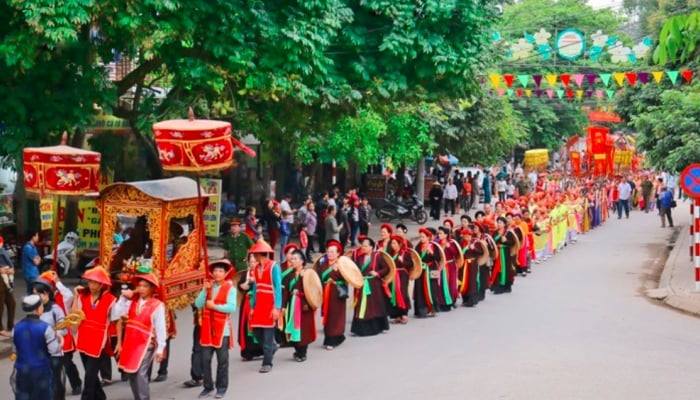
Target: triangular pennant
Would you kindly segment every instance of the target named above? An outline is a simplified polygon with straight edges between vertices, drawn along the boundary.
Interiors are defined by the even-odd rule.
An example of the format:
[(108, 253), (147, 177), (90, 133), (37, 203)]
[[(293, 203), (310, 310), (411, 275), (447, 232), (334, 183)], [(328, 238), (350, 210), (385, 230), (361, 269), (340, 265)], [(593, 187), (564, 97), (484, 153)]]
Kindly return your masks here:
[(503, 77), (504, 81), (505, 81), (508, 88), (511, 88), (513, 84), (514, 78), (515, 78), (514, 75), (510, 74), (504, 74)]
[(518, 97), (522, 97), (523, 93), (523, 90), (519, 88), (516, 91), (517, 98)]
[(599, 76), (603, 82), (606, 87), (609, 85), (610, 81), (612, 75), (608, 73), (601, 73), (603, 74), (599, 74)]
[(550, 89), (548, 89), (547, 88), (546, 93), (549, 99), (552, 99), (554, 94), (554, 90)]
[(532, 93), (532, 89), (525, 89), (525, 94), (527, 98), (531, 97)]
[(500, 75), (495, 73), (491, 73), (490, 75), (489, 73), (489, 79), (491, 83), (494, 88), (498, 88), (500, 85)]
[(556, 86), (557, 76), (556, 74), (547, 74), (545, 77), (550, 86)]
[(535, 89), (534, 93), (537, 98), (540, 98), (543, 92), (541, 89)]
[(589, 73), (585, 75), (587, 81), (590, 86), (593, 86), (595, 82), (596, 76), (596, 74), (590, 73)]
[(566, 89), (566, 94), (567, 98), (572, 99), (574, 95), (574, 91), (571, 89)]
[(583, 96), (584, 92), (583, 90), (576, 90), (576, 95), (577, 99), (581, 100)]
[(570, 82), (571, 75), (569, 74), (560, 74), (559, 77), (564, 86), (567, 87), (569, 86)]
[(654, 80), (657, 84), (660, 83), (660, 82), (663, 77), (663, 71), (653, 71), (652, 74)]
[(507, 89), (507, 93), (508, 97), (512, 97), (514, 92), (513, 89)]
[(671, 81), (673, 85), (675, 85), (677, 81), (679, 75), (679, 71), (666, 71), (666, 73)]
[(524, 74), (520, 75), (518, 75), (518, 80), (523, 87), (527, 87), (530, 77), (530, 75)]
[(649, 77), (649, 73), (645, 72), (639, 72), (638, 74), (637, 72), (637, 77), (642, 84), (647, 84), (648, 82)]
[(573, 74), (572, 77), (577, 86), (580, 88), (583, 82), (585, 76), (583, 75), (585, 74)]
[(602, 90), (596, 90), (595, 92), (596, 98), (601, 99), (602, 99), (604, 95), (604, 91)]
[(625, 73), (621, 73), (617, 72), (619, 73), (613, 73), (613, 76), (616, 81), (620, 87), (623, 86), (625, 77)]
[(536, 74), (532, 76), (532, 77), (537, 87), (539, 88), (541, 84), (542, 78), (543, 76), (540, 74)]
[(691, 83), (693, 72), (692, 70), (683, 70), (682, 69), (681, 74), (687, 83)]
[(591, 98), (593, 93), (593, 90), (586, 90), (585, 94), (586, 96), (586, 98)]
[(497, 90), (498, 96), (501, 97), (505, 94), (505, 90), (501, 88), (500, 88), (498, 89)]
[(560, 99), (562, 99), (564, 94), (564, 90), (558, 89), (560, 90), (556, 90), (557, 97)]
[(636, 83), (637, 77), (637, 73), (635, 72), (629, 72), (625, 74), (627, 80), (631, 87), (634, 87)]
[(608, 98), (612, 99), (614, 97), (615, 91), (613, 90), (606, 90)]

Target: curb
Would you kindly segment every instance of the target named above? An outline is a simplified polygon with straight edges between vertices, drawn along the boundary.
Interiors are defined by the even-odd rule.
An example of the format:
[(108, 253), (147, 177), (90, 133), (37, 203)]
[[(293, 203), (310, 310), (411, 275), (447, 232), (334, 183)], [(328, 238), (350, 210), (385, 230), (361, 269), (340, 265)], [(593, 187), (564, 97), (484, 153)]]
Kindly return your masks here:
[(645, 291), (646, 295), (651, 299), (660, 301), (670, 307), (691, 315), (700, 316), (700, 305), (695, 298), (693, 299), (679, 291), (674, 290), (671, 283), (678, 267), (684, 263), (683, 258), (687, 256), (687, 235), (682, 234), (687, 230), (687, 226), (684, 224), (676, 227), (669, 239), (668, 246), (670, 250), (664, 264), (663, 270), (660, 277), (657, 288), (653, 289), (649, 289)]

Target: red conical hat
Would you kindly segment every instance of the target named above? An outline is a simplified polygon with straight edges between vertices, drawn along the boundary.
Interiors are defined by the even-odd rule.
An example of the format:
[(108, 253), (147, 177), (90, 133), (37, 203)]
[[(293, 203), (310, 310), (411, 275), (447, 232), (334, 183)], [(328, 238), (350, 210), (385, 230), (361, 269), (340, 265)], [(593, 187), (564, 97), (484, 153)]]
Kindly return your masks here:
[(261, 239), (260, 239), (249, 249), (248, 253), (253, 254), (274, 254), (274, 250), (271, 247), (265, 240)]
[(227, 273), (224, 279), (231, 279), (236, 272), (237, 272), (232, 263), (227, 259), (221, 259), (219, 260), (211, 261), (209, 264), (209, 271), (211, 271), (215, 268), (221, 268), (226, 269)]
[(82, 278), (88, 280), (96, 282), (107, 286), (111, 286), (112, 284), (109, 274), (103, 267), (98, 265), (86, 271), (82, 276)]

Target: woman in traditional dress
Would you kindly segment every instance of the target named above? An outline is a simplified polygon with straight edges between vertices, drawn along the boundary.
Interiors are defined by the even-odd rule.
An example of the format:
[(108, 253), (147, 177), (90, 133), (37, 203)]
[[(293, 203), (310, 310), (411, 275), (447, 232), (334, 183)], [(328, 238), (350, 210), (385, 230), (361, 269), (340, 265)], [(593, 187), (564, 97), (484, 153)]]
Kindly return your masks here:
[(478, 277), (477, 281), (478, 287), (478, 301), (484, 301), (487, 289), (490, 287), (490, 277), (492, 260), (491, 260), (490, 255), (495, 253), (496, 249), (496, 245), (484, 224), (475, 220), (472, 228), (473, 232), (473, 238), (484, 242), (486, 249), (489, 255), (481, 258), (477, 257), (478, 265)]
[(442, 248), (446, 258), (444, 267), (441, 272), (436, 287), (438, 292), (436, 297), (439, 311), (444, 312), (450, 311), (454, 307), (455, 301), (458, 295), (457, 274), (458, 265), (458, 260), (461, 256), (461, 249), (450, 239), (451, 231), (450, 225), (446, 226), (444, 225), (438, 228), (437, 237), (438, 241), (438, 245)]
[(490, 285), (491, 289), (494, 294), (501, 294), (511, 292), (514, 279), (514, 268), (513, 264), (514, 258), (511, 254), (511, 248), (516, 245), (517, 239), (514, 232), (507, 228), (507, 220), (503, 217), (497, 217), (497, 228), (493, 235), (493, 238), (497, 246), (497, 252), (492, 273)]
[(388, 251), (390, 238), (393, 233), (393, 229), (391, 225), (384, 222), (380, 227), (380, 239), (376, 243), (374, 247), (375, 250)]
[(474, 236), (474, 232), (470, 229), (461, 229), (460, 234), (462, 240), (461, 245), (464, 252), (464, 263), (460, 273), (461, 281), (460, 292), (462, 299), (462, 305), (466, 307), (473, 307), (479, 303), (479, 284), (478, 280), (479, 270), (479, 262), (482, 257), (487, 251), (485, 243)]
[(411, 308), (411, 302), (409, 294), (409, 270), (413, 267), (411, 259), (404, 244), (404, 239), (396, 235), (392, 235), (390, 241), (389, 250), (388, 254), (392, 257), (396, 266), (395, 276), (393, 281), (389, 285), (391, 295), (388, 298), (389, 305), (388, 310), (392, 323), (397, 323), (406, 324), (408, 321), (408, 312)]
[(318, 262), (317, 271), (320, 277), (324, 287), (323, 314), (324, 336), (325, 334), (323, 345), (329, 351), (342, 344), (345, 340), (345, 334), (347, 299), (349, 295), (348, 286), (343, 277), (338, 269), (338, 262), (339, 258), (343, 253), (343, 246), (338, 240), (331, 240), (326, 243), (326, 253)]
[(355, 303), (353, 319), (351, 325), (351, 332), (357, 336), (373, 336), (389, 329), (386, 306), (386, 294), (388, 290), (385, 285), (383, 279), (387, 274), (391, 273), (390, 267), (381, 255), (381, 251), (373, 251), (375, 244), (371, 238), (364, 236), (359, 238), (360, 246), (358, 250), (353, 253), (353, 260), (358, 266), (364, 278), (364, 284), (362, 288), (355, 290), (354, 295)]
[[(240, 306), (238, 332), (238, 341), (240, 348), (240, 354), (243, 361), (249, 361), (255, 358), (263, 356), (262, 344), (258, 341), (249, 325), (250, 306), (252, 285), (248, 286), (248, 290), (244, 290), (242, 286), (247, 283), (247, 271), (239, 271), (242, 277), (238, 282), (237, 286), (239, 293), (243, 294), (242, 300)], [(253, 254), (248, 254), (248, 270), (252, 270), (257, 266), (257, 262)]]
[(436, 312), (435, 308), (436, 306), (432, 291), (431, 278), (431, 272), (438, 274), (440, 258), (439, 250), (431, 240), (433, 236), (432, 232), (423, 226), (419, 229), (419, 242), (416, 246), (415, 250), (420, 255), (423, 271), (419, 279), (415, 281), (413, 294), (414, 298), (414, 314), (416, 318), (434, 317)]
[[(307, 353), (308, 345), (316, 340), (317, 336), (315, 324), (315, 310), (308, 302), (304, 285), (302, 272), (304, 268), (306, 260), (302, 250), (294, 249), (287, 255), (290, 265), (290, 270), (294, 271), (283, 279), (283, 303), (286, 341), (292, 344), (295, 350), (293, 357), (298, 362), (304, 362), (307, 358)], [(306, 273), (316, 273), (312, 270), (307, 270)]]
[[(284, 247), (282, 252), (286, 258), (281, 264), (281, 269), (282, 271), (281, 276), (282, 286), (283, 300), (287, 298), (286, 294), (288, 293), (289, 289), (285, 283), (289, 281), (286, 278), (294, 273), (294, 267), (292, 269), (290, 257), (295, 251), (299, 249), (298, 245), (294, 243), (289, 243)], [(275, 333), (275, 339), (280, 347), (288, 347), (290, 346), (285, 333), (285, 329), (286, 319), (281, 317), (278, 323), (278, 328)]]

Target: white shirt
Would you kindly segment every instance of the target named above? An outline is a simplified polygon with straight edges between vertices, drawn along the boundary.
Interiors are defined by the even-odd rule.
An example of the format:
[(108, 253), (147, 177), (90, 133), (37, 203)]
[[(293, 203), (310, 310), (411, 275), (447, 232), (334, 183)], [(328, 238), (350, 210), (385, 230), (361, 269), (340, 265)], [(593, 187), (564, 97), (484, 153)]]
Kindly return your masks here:
[(507, 186), (507, 195), (514, 195), (515, 191), (515, 187), (512, 183)]
[(505, 192), (507, 187), (506, 181), (504, 180), (499, 180), (498, 182), (497, 180), (496, 187), (498, 192)]
[(288, 214), (286, 221), (293, 225), (294, 222), (294, 216), (292, 212), (292, 209), (289, 203), (286, 199), (283, 199), (280, 203), (280, 208), (282, 212), (286, 211)]
[(451, 200), (457, 199), (458, 196), (458, 192), (456, 187), (457, 186), (454, 183), (446, 185), (445, 190), (443, 196), (443, 198)]
[(619, 199), (622, 200), (629, 200), (629, 199), (631, 195), (632, 189), (628, 182), (627, 181), (623, 181), (618, 185)]
[(532, 184), (533, 187), (535, 187), (537, 180), (538, 177), (536, 172), (533, 171), (528, 174), (528, 178)]
[[(155, 330), (155, 337), (157, 346), (156, 349), (155, 354), (159, 355), (162, 354), (166, 346), (166, 332), (165, 307), (163, 303), (161, 303), (154, 312), (151, 317), (151, 323)], [(128, 314), (132, 301), (122, 295), (112, 309), (112, 315), (118, 315), (117, 319)], [(139, 296), (138, 304), (138, 308), (142, 307), (145, 303), (147, 301)]]

